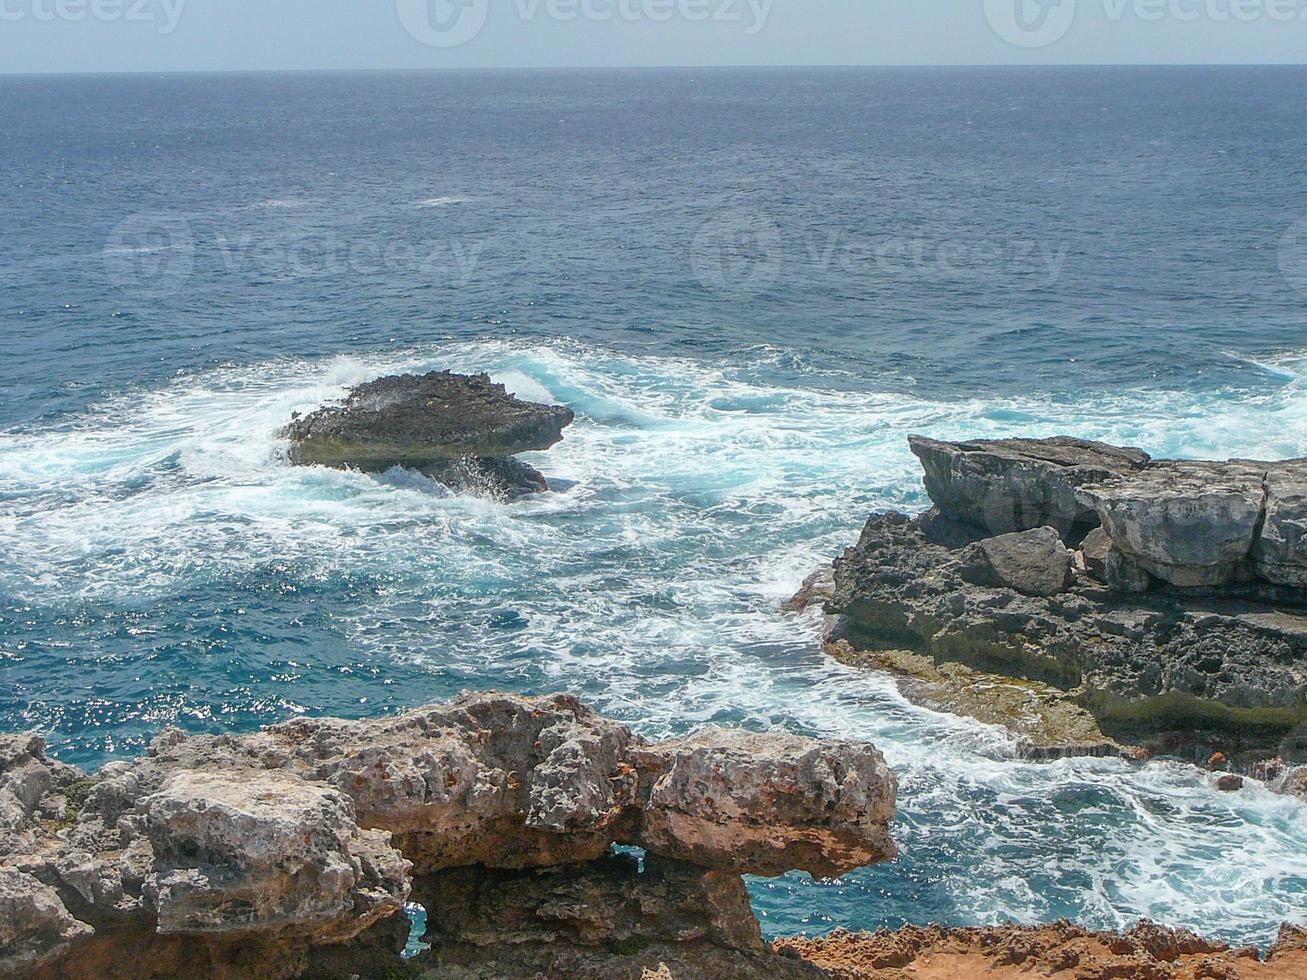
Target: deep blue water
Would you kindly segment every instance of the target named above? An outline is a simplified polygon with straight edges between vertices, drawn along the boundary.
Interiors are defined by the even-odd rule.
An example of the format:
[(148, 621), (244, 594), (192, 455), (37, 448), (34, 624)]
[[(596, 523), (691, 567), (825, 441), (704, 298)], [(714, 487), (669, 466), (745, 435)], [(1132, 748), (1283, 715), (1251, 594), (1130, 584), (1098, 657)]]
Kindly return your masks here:
[[(901, 860), (826, 883), (795, 875), (754, 886), (769, 933), (916, 922), (1072, 917), (1107, 926), (1146, 916), (1260, 943), (1307, 905), (1307, 808), (1254, 787), (1230, 797), (1181, 764), (1076, 760), (1041, 766), (1016, 762), (1004, 733), (907, 706), (886, 679), (830, 664), (817, 647), (817, 624), (777, 611), (806, 573), (850, 542), (871, 509), (925, 506), (905, 434), (1084, 434), (1178, 455), (1307, 456), (1307, 69), (846, 70), (0, 78), (0, 680), (0, 729), (44, 728), (61, 757), (88, 765), (136, 753), (167, 723), (202, 732), (250, 728), (301, 712), (364, 715), (443, 698), (465, 688), (571, 690), (655, 736), (711, 721), (875, 740), (902, 776)], [(509, 507), (449, 496), (422, 480), (286, 468), (275, 435), (285, 419), (380, 373), (434, 367), (489, 371), (526, 397), (572, 404), (579, 418), (563, 444), (537, 459), (559, 492)]]

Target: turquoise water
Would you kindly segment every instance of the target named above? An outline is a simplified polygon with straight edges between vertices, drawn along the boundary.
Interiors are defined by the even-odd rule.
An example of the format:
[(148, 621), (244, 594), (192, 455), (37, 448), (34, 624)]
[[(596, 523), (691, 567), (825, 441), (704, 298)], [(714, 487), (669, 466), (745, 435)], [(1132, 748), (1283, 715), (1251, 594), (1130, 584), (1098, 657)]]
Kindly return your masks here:
[[(909, 706), (885, 678), (836, 665), (819, 652), (818, 621), (778, 611), (806, 575), (852, 542), (870, 510), (926, 506), (905, 437), (1073, 433), (1182, 456), (1307, 456), (1307, 334), (1284, 235), (1306, 205), (1300, 104), (1266, 98), (1303, 74), (1161, 74), (1051, 73), (1060, 110), (1035, 98), (1021, 73), (780, 73), (690, 78), (684, 74), (7, 80), (5, 143), (8, 264), (0, 281), (0, 385), (0, 727), (45, 729), (61, 757), (88, 765), (136, 753), (167, 723), (198, 731), (243, 730), (301, 713), (372, 715), (478, 688), (573, 692), (654, 737), (710, 721), (875, 741), (901, 775), (900, 860), (826, 883), (795, 875), (752, 886), (769, 934), (910, 922), (1075, 919), (1110, 927), (1144, 916), (1261, 944), (1307, 906), (1307, 808), (1261, 789), (1219, 795), (1199, 772), (1169, 761), (1020, 763), (1005, 732)], [(531, 458), (558, 490), (508, 507), (455, 496), (411, 474), (363, 475), (285, 466), (276, 433), (285, 420), (380, 374), (436, 368), (487, 371), (525, 398), (568, 403), (579, 415), (561, 446)], [(823, 221), (876, 242), (894, 220), (904, 241), (1038, 240), (1068, 246), (1060, 277), (1028, 289), (1029, 268), (813, 266), (802, 256)], [(406, 261), (280, 264), (287, 244), (423, 242), (434, 226), (445, 241), (482, 246), (468, 278), (433, 282)], [(771, 216), (789, 259), (757, 281), (756, 236), (725, 280), (703, 271), (700, 229), (721, 208)], [(143, 208), (185, 217), (188, 266), (122, 264), (114, 227)], [(715, 136), (687, 135), (685, 114), (716, 120)], [(233, 241), (261, 259), (231, 260)]]

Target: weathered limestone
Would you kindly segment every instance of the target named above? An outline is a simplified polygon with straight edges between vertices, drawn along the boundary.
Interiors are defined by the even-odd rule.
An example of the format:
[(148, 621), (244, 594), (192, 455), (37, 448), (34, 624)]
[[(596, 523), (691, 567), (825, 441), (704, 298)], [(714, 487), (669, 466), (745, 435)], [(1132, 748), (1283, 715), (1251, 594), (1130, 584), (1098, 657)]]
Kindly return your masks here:
[(1146, 466), (1150, 458), (1145, 452), (1067, 437), (1039, 440), (1014, 439), (947, 442), (909, 435), (910, 447), (924, 465), (926, 489), (944, 516), (995, 534), (1025, 531), (1044, 526), (1054, 527), (1069, 543), (1076, 544), (1100, 522), (1092, 506), (1085, 503), (1076, 494), (1077, 488), (1136, 471)]
[(1288, 731), (1307, 719), (1307, 609), (1269, 609), (1253, 594), (1243, 597), (1194, 596), (1176, 589), (1131, 595), (1107, 589), (1082, 572), (1066, 590), (1051, 596), (1028, 595), (1006, 585), (976, 584), (969, 572), (971, 552), (936, 544), (926, 529), (932, 522), (891, 513), (870, 518), (857, 545), (835, 562), (835, 590), (825, 609), (831, 617), (827, 641), (848, 643), (851, 661), (858, 650), (911, 651), (941, 664), (959, 663), (974, 669), (1054, 685), (1092, 712), (1107, 735), (1132, 744), (1206, 746), (1206, 756), (1216, 749), (1273, 749)]
[(457, 976), (464, 980), (497, 980), (504, 977), (565, 977), (569, 980), (635, 980), (662, 967), (677, 978), (702, 977), (714, 980), (817, 980), (825, 974), (805, 963), (775, 956), (764, 942), (743, 881), (736, 875), (652, 856), (645, 859), (643, 871), (633, 855), (614, 854), (590, 863), (535, 870), (499, 871), (457, 868), (414, 881), (414, 897), (427, 908), (431, 925), (424, 939), (433, 946), (421, 965), (435, 967), (435, 976)]
[(219, 933), (292, 927), (336, 942), (353, 938), (381, 917), (399, 910), (406, 895), (406, 863), (384, 832), (359, 830), (352, 804), (344, 794), (285, 772), (249, 770), (197, 771), (179, 771), (140, 804), (142, 826), (154, 853), (154, 868), (142, 889), (156, 912), (159, 933)]
[[(925, 487), (943, 517), (974, 527), (976, 538), (1051, 525), (1073, 547), (1100, 527), (1120, 556), (1111, 570), (1112, 582), (1127, 591), (1146, 591), (1141, 573), (1178, 588), (1226, 587), (1257, 577), (1273, 585), (1307, 587), (1307, 460), (1268, 463), (1247, 460), (1213, 461), (1154, 460), (1140, 451), (1062, 437), (1043, 440), (1016, 439), (945, 442), (912, 435), (908, 441), (925, 468)], [(1092, 563), (1102, 551), (1102, 537), (1096, 537), (1085, 560)]]
[(1264, 465), (1240, 462), (1223, 463), (1157, 461), (1126, 479), (1081, 487), (1078, 497), (1094, 506), (1113, 545), (1153, 576), (1178, 587), (1203, 587), (1225, 585), (1250, 576), (1244, 570), (1262, 523)]
[(1264, 522), (1260, 535), (1251, 552), (1256, 573), (1263, 579), (1280, 585), (1307, 588), (1307, 462), (1299, 461), (1270, 466), (1265, 481), (1266, 496)]
[[(713, 729), (655, 745), (565, 696), (534, 698), (488, 693), (377, 720), (300, 719), (247, 735), (193, 736), (169, 729), (135, 763), (113, 763), (93, 778), (51, 761), (35, 735), (0, 739), (0, 790), (8, 794), (0, 884), (0, 975), (72, 978), (150, 976), (156, 968), (191, 977), (293, 977), (361, 973), (360, 963), (400, 962), (402, 910), (415, 872), (420, 880), (500, 882), (500, 897), (533, 921), (576, 918), (554, 893), (524, 885), (547, 868), (586, 895), (609, 873), (614, 843), (644, 847), (659, 873), (632, 885), (625, 931), (658, 939), (669, 956), (681, 942), (701, 944), (749, 976), (765, 976), (770, 955), (739, 915), (740, 873), (776, 874), (797, 868), (833, 875), (894, 855), (887, 828), (894, 811), (895, 781), (878, 752), (868, 745)], [(483, 920), (474, 928), (461, 905), (444, 926), (455, 946), (477, 945), (476, 928), (507, 943), (506, 924)], [(640, 922), (645, 895), (688, 903)], [(613, 951), (600, 942), (582, 960), (595, 963)], [(735, 923), (713, 930), (714, 915)], [(694, 921), (690, 934), (672, 923)]]
[(1103, 980), (1120, 977), (1133, 980), (1284, 980), (1307, 976), (1307, 932), (1286, 923), (1263, 963), (1256, 948), (1234, 948), (1225, 943), (1207, 940), (1186, 930), (1166, 928), (1146, 920), (1123, 932), (1095, 932), (1064, 920), (1037, 926), (1002, 925), (977, 927), (907, 926), (899, 930), (855, 933), (840, 929), (823, 938), (794, 937), (775, 941), (777, 951), (804, 958), (823, 969), (832, 980), (902, 980), (906, 977), (958, 978), (1052, 976), (1065, 980)]
[(1064, 545), (1057, 531), (1049, 526), (985, 539), (967, 548), (960, 557), (963, 577), (976, 584), (1009, 587), (1028, 595), (1051, 596), (1064, 591), (1072, 582), (1072, 554)]
[(468, 376), (434, 371), (428, 374), (387, 377), (355, 387), (341, 404), (325, 407), (305, 417), (295, 417), (283, 432), (291, 444), (288, 456), (293, 463), (382, 472), (396, 466), (413, 469), (457, 490), (507, 499), (548, 489), (542, 474), (513, 457), (517, 453), (547, 450), (562, 439), (563, 430), (574, 421), (574, 412), (563, 406), (535, 404), (519, 400), (484, 375)]
[[(830, 649), (846, 662), (905, 662), (916, 656), (906, 685), (937, 702), (951, 699), (964, 708), (974, 699), (950, 695), (951, 665), (1053, 686), (1094, 716), (1105, 735), (1161, 749), (1246, 751), (1263, 759), (1288, 731), (1307, 721), (1307, 591), (1298, 584), (1307, 574), (1303, 505), (1307, 498), (1307, 460), (1282, 463), (1154, 461), (1141, 452), (1071, 439), (946, 442), (910, 437), (936, 509), (916, 519), (893, 513), (872, 516), (859, 542), (834, 564), (834, 588), (826, 590)], [(1065, 704), (1044, 698), (1040, 718), (1066, 717)]]
[(73, 942), (92, 933), (91, 927), (76, 920), (68, 911), (56, 892), (36, 879), (13, 868), (0, 866), (0, 976), (18, 975), (54, 961), (68, 952)]
[(833, 877), (869, 863), (869, 855), (892, 856), (897, 852), (887, 830), (895, 807), (894, 784), (883, 776), (883, 762), (872, 746), (846, 742), (821, 742), (786, 734), (762, 735), (737, 730), (705, 729), (695, 735), (659, 745), (668, 766), (651, 788), (640, 836), (641, 845), (656, 853), (712, 868), (775, 876), (797, 867), (819, 877)]

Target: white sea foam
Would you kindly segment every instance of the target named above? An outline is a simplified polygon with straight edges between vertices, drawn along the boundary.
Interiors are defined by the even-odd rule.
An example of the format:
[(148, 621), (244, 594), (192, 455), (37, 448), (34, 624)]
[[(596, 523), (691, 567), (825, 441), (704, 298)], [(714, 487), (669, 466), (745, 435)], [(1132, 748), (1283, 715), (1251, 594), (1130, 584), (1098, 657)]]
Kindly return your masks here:
[(421, 209), (443, 208), (459, 204), (466, 203), (468, 199), (461, 196), (450, 195), (446, 196), (439, 196), (427, 198), (422, 200), (417, 203), (417, 207)]
[[(340, 627), (364, 657), (504, 687), (529, 669), (535, 686), (579, 689), (594, 703), (656, 736), (710, 720), (874, 740), (904, 777), (904, 867), (937, 868), (937, 887), (960, 917), (1038, 919), (1073, 908), (1089, 921), (1111, 926), (1144, 915), (1245, 939), (1268, 939), (1281, 918), (1300, 916), (1307, 885), (1307, 808), (1255, 788), (1233, 797), (1217, 793), (1197, 770), (1162, 762), (1140, 767), (1110, 760), (1075, 760), (1040, 766), (1016, 762), (1012, 737), (1003, 731), (908, 705), (886, 678), (832, 663), (817, 648), (814, 620), (781, 616), (777, 607), (811, 569), (848, 544), (871, 509), (924, 507), (918, 468), (903, 439), (912, 430), (940, 436), (1068, 433), (1136, 445), (1165, 456), (1307, 456), (1307, 357), (1275, 359), (1263, 392), (1090, 392), (1074, 402), (1051, 398), (948, 402), (827, 388), (818, 374), (807, 387), (769, 387), (728, 368), (669, 358), (641, 358), (563, 343), (545, 347), (484, 342), (324, 361), (282, 360), (201, 374), (146, 395), (124, 395), (55, 430), (0, 433), (0, 554), (0, 591), (28, 603), (160, 601), (205, 582), (233, 580), (276, 561), (305, 579), (364, 574), (386, 584), (367, 607), (338, 609)], [(523, 397), (570, 404), (579, 416), (562, 444), (530, 459), (566, 489), (507, 507), (454, 495), (399, 471), (379, 477), (285, 465), (277, 432), (293, 411), (309, 411), (359, 382), (385, 373), (444, 368), (485, 371)], [(838, 884), (774, 883), (791, 909), (818, 886), (823, 910), (857, 898), (881, 879), (852, 877)], [(958, 840), (946, 862), (930, 849)], [(509, 616), (512, 630), (486, 625)]]

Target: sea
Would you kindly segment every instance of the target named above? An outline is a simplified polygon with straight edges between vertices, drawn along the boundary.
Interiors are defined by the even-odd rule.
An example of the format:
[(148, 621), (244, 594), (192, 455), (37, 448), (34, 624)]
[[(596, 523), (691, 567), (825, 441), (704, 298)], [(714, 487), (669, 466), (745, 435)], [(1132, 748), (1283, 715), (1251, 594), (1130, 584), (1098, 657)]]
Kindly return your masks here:
[[(1096, 927), (1124, 927), (1143, 917), (1241, 943), (1269, 944), (1282, 920), (1307, 921), (1307, 807), (1253, 783), (1231, 795), (1181, 760), (1024, 762), (1007, 732), (907, 704), (889, 677), (836, 664), (821, 652), (819, 619), (780, 611), (804, 578), (853, 542), (871, 511), (928, 507), (906, 436), (1080, 435), (1180, 457), (1307, 456), (1307, 68), (774, 69), (0, 77), (0, 731), (44, 730), (57, 757), (91, 768), (140, 753), (163, 728), (240, 732), (299, 715), (377, 716), (475, 689), (574, 693), (653, 738), (711, 723), (875, 742), (900, 776), (899, 860), (826, 881), (797, 874), (750, 884), (767, 935), (927, 923), (1043, 922), (1066, 916)], [(369, 378), (430, 369), (487, 372), (523, 398), (571, 405), (578, 417), (561, 445), (530, 457), (555, 490), (510, 506), (452, 494), (409, 472), (373, 476), (286, 465), (279, 427)]]

